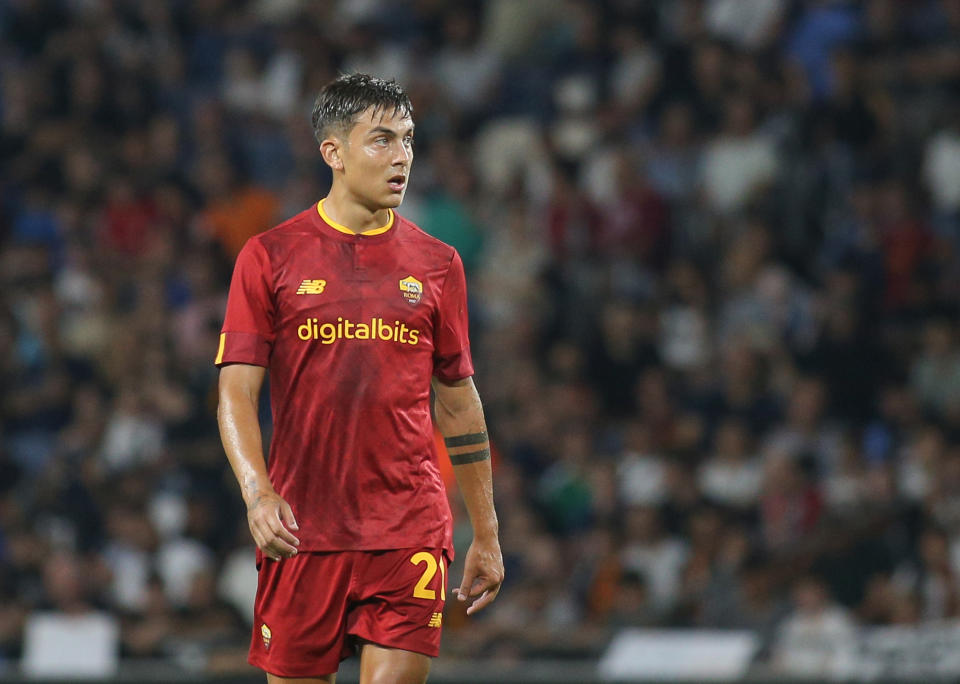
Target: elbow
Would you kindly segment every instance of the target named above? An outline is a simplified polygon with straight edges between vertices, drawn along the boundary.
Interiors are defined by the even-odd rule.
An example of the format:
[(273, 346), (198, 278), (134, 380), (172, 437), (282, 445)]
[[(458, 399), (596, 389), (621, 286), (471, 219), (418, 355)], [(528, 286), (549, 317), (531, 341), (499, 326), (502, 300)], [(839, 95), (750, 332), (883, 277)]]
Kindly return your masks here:
[(452, 400), (449, 399), (445, 400), (438, 397), (435, 402), (435, 412), (437, 416), (449, 419), (454, 419), (466, 414), (470, 409), (472, 402)]

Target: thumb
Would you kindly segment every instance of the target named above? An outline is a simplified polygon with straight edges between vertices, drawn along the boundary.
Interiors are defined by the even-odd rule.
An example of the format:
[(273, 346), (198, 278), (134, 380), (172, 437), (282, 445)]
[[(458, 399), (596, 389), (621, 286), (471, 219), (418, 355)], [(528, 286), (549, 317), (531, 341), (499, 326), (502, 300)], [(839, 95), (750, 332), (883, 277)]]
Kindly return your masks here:
[(292, 509), (286, 501), (282, 501), (280, 507), (281, 521), (290, 529), (297, 530), (299, 527), (294, 516)]
[(466, 601), (468, 597), (474, 581), (474, 575), (465, 570), (462, 582), (459, 588), (455, 591), (460, 601)]

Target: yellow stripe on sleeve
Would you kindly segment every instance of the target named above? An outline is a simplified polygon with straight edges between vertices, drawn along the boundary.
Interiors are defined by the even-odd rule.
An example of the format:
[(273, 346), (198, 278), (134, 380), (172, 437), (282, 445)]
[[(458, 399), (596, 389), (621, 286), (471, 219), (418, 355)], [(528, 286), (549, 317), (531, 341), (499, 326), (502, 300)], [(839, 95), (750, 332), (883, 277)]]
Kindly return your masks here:
[(215, 361), (215, 364), (219, 364), (222, 362), (225, 346), (225, 333), (220, 333), (219, 344), (218, 350)]

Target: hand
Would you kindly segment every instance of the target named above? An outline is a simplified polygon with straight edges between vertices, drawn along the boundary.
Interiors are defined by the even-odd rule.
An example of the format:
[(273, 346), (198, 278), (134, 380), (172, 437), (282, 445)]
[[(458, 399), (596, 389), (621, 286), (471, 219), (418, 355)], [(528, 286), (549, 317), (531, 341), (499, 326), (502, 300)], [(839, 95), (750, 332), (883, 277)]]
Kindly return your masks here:
[(469, 616), (490, 604), (497, 596), (504, 578), (504, 568), (501, 551), (498, 540), (494, 537), (488, 540), (480, 540), (475, 538), (466, 555), (463, 579), (460, 588), (453, 590), (460, 601), (474, 599), (466, 611)]
[(264, 555), (276, 561), (296, 555), (300, 540), (289, 531), (299, 529), (291, 508), (287, 502), (274, 492), (259, 493), (249, 505), (247, 511), (248, 522), (253, 539)]

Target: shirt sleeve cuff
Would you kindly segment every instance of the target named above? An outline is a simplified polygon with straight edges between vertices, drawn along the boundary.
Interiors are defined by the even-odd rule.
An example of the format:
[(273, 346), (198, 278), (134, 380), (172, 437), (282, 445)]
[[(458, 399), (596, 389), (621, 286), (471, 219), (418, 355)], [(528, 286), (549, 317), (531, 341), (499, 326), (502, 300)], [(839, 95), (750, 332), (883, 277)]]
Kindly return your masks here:
[(443, 381), (451, 382), (469, 377), (474, 374), (474, 370), (469, 352), (463, 352), (455, 355), (434, 358), (434, 376)]
[(232, 363), (244, 363), (266, 367), (269, 361), (272, 345), (270, 341), (263, 337), (253, 333), (231, 332), (221, 332), (220, 340), (215, 363), (217, 367)]

